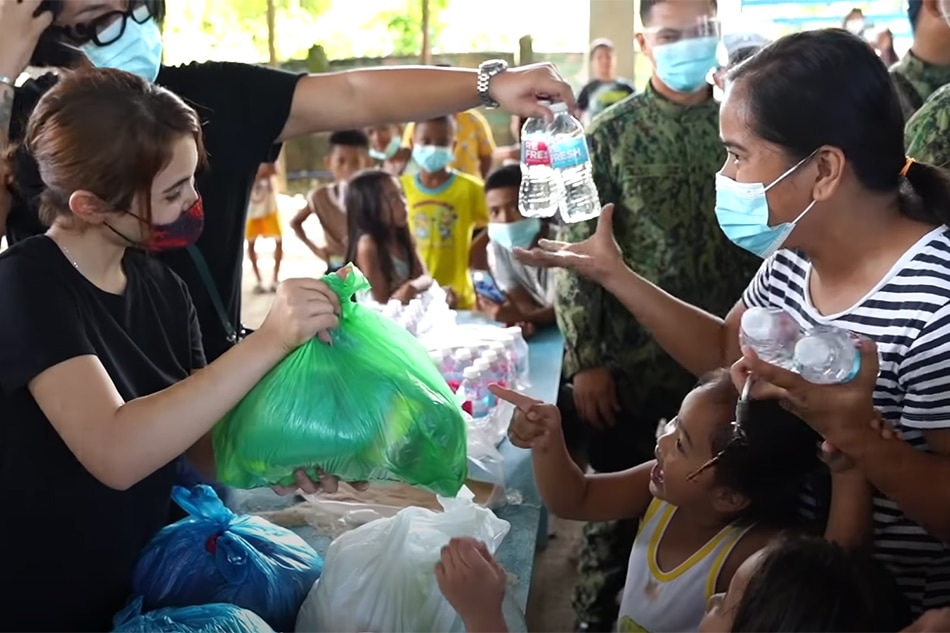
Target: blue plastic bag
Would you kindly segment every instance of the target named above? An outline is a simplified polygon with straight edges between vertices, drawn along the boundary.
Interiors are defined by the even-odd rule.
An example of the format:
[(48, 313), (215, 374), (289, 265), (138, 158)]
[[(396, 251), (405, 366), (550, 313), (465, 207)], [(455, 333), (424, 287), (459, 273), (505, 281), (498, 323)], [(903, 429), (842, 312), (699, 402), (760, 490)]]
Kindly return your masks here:
[(152, 539), (140, 558), (133, 573), (133, 595), (142, 595), (145, 611), (168, 607), (180, 607), (218, 603), (228, 603), (253, 611), (277, 631), (292, 630), (300, 606), (323, 569), (323, 561), (313, 548), (291, 531), (254, 516), (234, 514), (220, 501), (210, 486), (199, 485), (192, 488), (174, 487), (172, 498), (191, 516), (164, 528)]
[(113, 633), (275, 633), (256, 613), (230, 604), (219, 603), (196, 606), (160, 609), (142, 614), (143, 599), (138, 597), (122, 611), (115, 616), (113, 623), (114, 628)]

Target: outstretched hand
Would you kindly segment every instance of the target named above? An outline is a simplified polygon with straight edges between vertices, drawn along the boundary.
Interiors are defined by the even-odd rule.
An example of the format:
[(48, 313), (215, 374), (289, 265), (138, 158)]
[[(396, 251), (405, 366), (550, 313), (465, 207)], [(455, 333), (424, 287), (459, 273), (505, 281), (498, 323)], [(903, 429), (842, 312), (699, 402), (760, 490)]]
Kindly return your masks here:
[(574, 243), (543, 239), (538, 242), (538, 246), (529, 250), (518, 248), (513, 251), (516, 259), (525, 264), (539, 267), (571, 269), (595, 281), (602, 283), (611, 276), (624, 268), (624, 264), (620, 247), (614, 236), (612, 223), (613, 219), (614, 205), (608, 204), (603, 209), (598, 221), (596, 231), (587, 239)]

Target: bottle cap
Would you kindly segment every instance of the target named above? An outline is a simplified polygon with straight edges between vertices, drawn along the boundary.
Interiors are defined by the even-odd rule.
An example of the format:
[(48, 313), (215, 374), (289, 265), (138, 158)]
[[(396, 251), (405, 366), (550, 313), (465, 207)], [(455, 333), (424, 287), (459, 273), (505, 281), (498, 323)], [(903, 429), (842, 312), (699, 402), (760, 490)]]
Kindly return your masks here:
[(538, 102), (541, 106), (551, 107), (552, 103), (550, 100), (546, 99), (539, 99)]
[(430, 358), (437, 363), (441, 363), (447, 355), (447, 350), (443, 349), (437, 349), (429, 352)]
[(474, 362), (473, 367), (483, 372), (490, 369), (490, 362), (484, 358), (480, 358)]
[(494, 362), (499, 358), (499, 354), (494, 348), (491, 348), (483, 354), (480, 360), (484, 360), (486, 363), (490, 364)]
[(481, 373), (479, 369), (475, 366), (471, 366), (463, 369), (463, 379), (468, 380), (475, 380), (479, 378)]
[(564, 102), (557, 102), (550, 105), (550, 109), (555, 115), (568, 112), (568, 105)]
[(467, 348), (462, 348), (457, 350), (454, 354), (454, 359), (461, 361), (466, 361), (471, 359), (472, 355), (471, 351)]

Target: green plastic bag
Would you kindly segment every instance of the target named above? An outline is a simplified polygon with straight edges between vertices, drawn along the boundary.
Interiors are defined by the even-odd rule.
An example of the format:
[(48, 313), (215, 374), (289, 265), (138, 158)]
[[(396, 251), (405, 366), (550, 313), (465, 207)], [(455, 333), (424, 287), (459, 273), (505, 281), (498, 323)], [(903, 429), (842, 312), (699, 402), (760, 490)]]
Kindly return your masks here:
[(332, 334), (332, 346), (313, 338), (282, 361), (214, 428), (213, 437), (218, 476), (222, 483), (239, 488), (255, 488), (274, 484), (293, 485), (293, 470), (303, 467), (314, 477), (318, 468), (345, 481), (398, 481), (418, 486), (442, 496), (454, 497), (467, 477), (466, 428), (461, 407), (424, 348), (411, 334), (394, 322), (351, 300), (354, 294), (369, 287), (368, 281), (354, 265), (344, 280), (334, 273), (322, 278), (341, 298), (341, 322)]

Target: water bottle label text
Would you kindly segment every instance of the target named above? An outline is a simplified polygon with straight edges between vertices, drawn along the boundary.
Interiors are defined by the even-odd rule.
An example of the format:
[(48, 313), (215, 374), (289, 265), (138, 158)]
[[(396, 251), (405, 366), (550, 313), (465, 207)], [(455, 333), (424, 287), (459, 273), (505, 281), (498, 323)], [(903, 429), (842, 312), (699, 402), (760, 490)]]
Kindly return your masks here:
[(551, 156), (546, 142), (537, 140), (524, 140), (522, 144), (522, 163), (527, 166), (547, 165), (551, 165)]
[(561, 170), (580, 166), (588, 162), (589, 154), (585, 138), (575, 138), (555, 143), (550, 150), (551, 164), (553, 168)]

